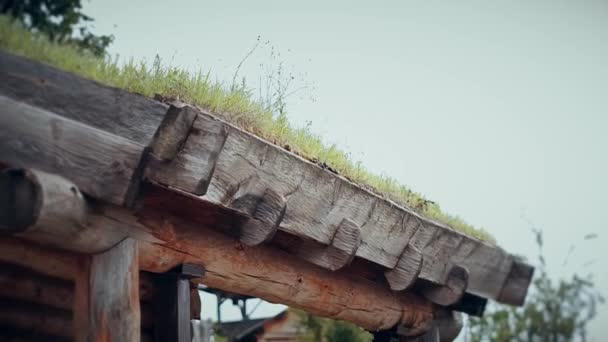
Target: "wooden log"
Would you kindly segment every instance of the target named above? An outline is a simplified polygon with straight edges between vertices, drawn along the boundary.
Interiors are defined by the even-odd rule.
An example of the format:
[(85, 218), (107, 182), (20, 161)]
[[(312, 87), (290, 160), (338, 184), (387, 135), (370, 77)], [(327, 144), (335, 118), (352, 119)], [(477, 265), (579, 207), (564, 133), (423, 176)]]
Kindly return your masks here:
[(466, 290), (469, 276), (467, 268), (457, 265), (451, 267), (444, 285), (428, 284), (424, 284), (420, 287), (420, 291), (424, 297), (428, 299), (432, 302), (444, 306), (449, 306), (459, 301), (463, 296)]
[(49, 335), (70, 338), (73, 336), (72, 331), (71, 317), (69, 311), (61, 310), (15, 301), (10, 301), (4, 300), (0, 302), (0, 325), (7, 325), (11, 327)]
[(463, 317), (462, 313), (457, 312), (448, 310), (439, 310), (436, 315), (435, 322), (439, 335), (440, 341), (443, 342), (452, 342), (457, 338), (461, 331), (463, 327)]
[(78, 259), (82, 257), (81, 255), (57, 250), (21, 240), (13, 237), (4, 236), (0, 238), (0, 261), (24, 267), (44, 275), (55, 277), (66, 280), (73, 280), (78, 268)]
[[(120, 224), (116, 220), (107, 218), (100, 209), (85, 200), (76, 185), (62, 177), (36, 170), (12, 169), (6, 169), (0, 173), (0, 193), (6, 195), (0, 203), (0, 229), (10, 232), (16, 232), (19, 237), (56, 247), (84, 253), (98, 253), (112, 247), (133, 233), (128, 224)], [(114, 213), (119, 214), (127, 210), (115, 208)]]
[(229, 206), (235, 209), (245, 213), (250, 217), (240, 228), (239, 238), (241, 242), (249, 246), (254, 246), (271, 240), (274, 236), (284, 215), (286, 208), (286, 201), (284, 197), (276, 193), (272, 189), (268, 189), (260, 196), (250, 193), (243, 194), (242, 196), (236, 198)]
[(191, 342), (191, 330), (190, 326), (191, 312), (191, 288), (189, 278), (193, 276), (203, 277), (204, 272), (202, 268), (196, 273), (196, 266), (192, 265), (187, 265), (188, 270), (195, 270), (194, 274), (191, 272), (182, 272), (184, 265), (180, 265), (177, 269), (174, 269), (166, 273), (155, 277), (156, 292), (154, 306), (155, 304), (155, 337), (157, 342), (166, 341), (187, 342)]
[(360, 228), (353, 222), (345, 218), (339, 225), (333, 238), (327, 246), (311, 240), (292, 237), (290, 238), (277, 239), (276, 243), (283, 249), (297, 256), (302, 259), (330, 270), (335, 271), (342, 268), (350, 263), (355, 257), (356, 252), (361, 243), (360, 232)]
[(197, 114), (191, 107), (183, 105), (171, 105), (168, 110), (163, 120), (157, 130), (150, 145), (150, 152), (152, 156), (161, 162), (166, 162), (174, 159), (182, 148), (191, 130)]
[(64, 176), (74, 182), (80, 190), (96, 198), (120, 205), (127, 203), (136, 190), (133, 178), (143, 151), (143, 147), (123, 138), (57, 115), (51, 112), (0, 95), (0, 160), (15, 167), (26, 167)]
[(104, 85), (32, 60), (0, 51), (0, 93), (12, 98), (49, 111), (61, 116), (98, 129), (134, 142), (141, 146), (148, 146), (165, 115), (168, 106), (146, 97)]
[(392, 290), (399, 291), (405, 290), (411, 287), (419, 276), (422, 265), (422, 253), (415, 247), (408, 244), (404, 250), (402, 255), (394, 269), (385, 271), (385, 276), (389, 285)]
[[(197, 117), (194, 121), (186, 139), (181, 146), (177, 154), (169, 161), (162, 162), (155, 158), (150, 158), (146, 165), (145, 176), (149, 179), (162, 184), (169, 185), (177, 189), (197, 195), (204, 195), (207, 191), (211, 176), (214, 172), (218, 154), (222, 148), (226, 139), (227, 134), (223, 126), (213, 125), (207, 126), (205, 121)], [(195, 109), (187, 107), (186, 113), (192, 113)], [(166, 121), (172, 122), (172, 120), (164, 120)], [(168, 116), (170, 119), (170, 112)]]
[(504, 284), (499, 296), (497, 299), (500, 302), (512, 305), (520, 306), (524, 304), (528, 289), (534, 273), (534, 268), (520, 260), (514, 260), (511, 265), (511, 269)]
[[(166, 195), (163, 189), (155, 188), (147, 193), (138, 215), (141, 222), (159, 239), (165, 241), (167, 248), (157, 244), (141, 243), (141, 268), (146, 271), (164, 272), (181, 263), (192, 263), (204, 265), (207, 272), (202, 281), (208, 286), (236, 293), (246, 294), (300, 308), (322, 316), (349, 321), (372, 330), (389, 328), (400, 322), (413, 326), (432, 318), (433, 306), (410, 293), (397, 294), (378, 284), (346, 272), (332, 272), (316, 267), (269, 246), (247, 247), (218, 232), (203, 227), (213, 227), (215, 221), (221, 224), (232, 216), (229, 211), (223, 213), (209, 203), (207, 210), (202, 210), (201, 203), (207, 203), (193, 197), (178, 201)], [(184, 220), (187, 201), (199, 201), (194, 208), (206, 215), (193, 224)], [(159, 217), (159, 207), (163, 207), (166, 213)], [(217, 211), (212, 215), (207, 215), (212, 210)]]
[[(176, 199), (177, 193), (156, 188), (158, 193), (148, 192), (135, 219), (114, 206), (97, 208), (110, 219), (124, 225), (139, 221), (140, 225), (134, 228), (150, 230), (163, 245), (150, 242), (140, 242), (140, 266), (142, 270), (158, 273), (166, 272), (177, 265), (189, 262), (205, 266), (208, 271), (204, 279), (207, 285), (228, 291), (247, 294), (301, 308), (322, 316), (350, 321), (372, 330), (389, 328), (400, 322), (409, 326), (417, 326), (432, 318), (434, 307), (428, 302), (410, 293), (394, 293), (382, 285), (357, 276), (348, 271), (329, 272), (269, 246), (251, 248), (244, 246), (231, 238), (209, 228), (218, 225), (230, 226), (235, 217), (234, 211), (216, 206), (196, 198), (188, 198), (197, 204), (192, 206), (186, 201)], [(3, 251), (0, 256), (4, 261), (17, 263), (69, 279), (78, 273), (77, 298), (87, 298), (88, 291), (82, 278), (87, 279), (86, 273), (75, 269), (87, 269), (87, 265), (78, 265), (77, 262), (86, 263), (86, 258), (78, 254), (59, 252), (50, 253), (36, 245), (12, 238), (1, 238), (0, 243)], [(184, 215), (180, 210), (195, 210), (197, 215)], [(196, 223), (183, 221), (179, 216), (197, 219)], [(65, 248), (70, 248), (70, 240), (66, 240)], [(87, 313), (86, 308), (74, 311)], [(208, 203), (204, 208), (198, 202)]]
[(70, 236), (78, 233), (84, 223), (86, 215), (86, 204), (82, 195), (75, 185), (61, 177), (39, 171), (18, 169), (8, 169), (0, 173), (0, 191), (5, 197), (0, 204), (0, 228), (10, 233), (27, 231), (31, 234), (38, 235), (38, 240), (54, 239), (56, 235)]
[(58, 279), (40, 275), (21, 268), (17, 268), (4, 264), (0, 264), (0, 298), (9, 299), (13, 299), (21, 301), (59, 309), (71, 310), (72, 306), (74, 289), (72, 282), (64, 281)]
[(132, 239), (126, 239), (113, 248), (103, 253), (91, 256), (90, 260), (84, 260), (76, 280), (76, 295), (74, 303), (74, 329), (77, 341), (140, 341), (140, 314), (139, 289), (138, 251), (137, 242)]

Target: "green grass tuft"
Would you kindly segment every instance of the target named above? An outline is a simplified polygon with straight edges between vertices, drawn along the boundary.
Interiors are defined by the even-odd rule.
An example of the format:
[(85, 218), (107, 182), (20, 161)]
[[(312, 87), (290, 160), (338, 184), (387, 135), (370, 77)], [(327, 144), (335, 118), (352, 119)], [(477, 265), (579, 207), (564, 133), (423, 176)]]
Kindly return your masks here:
[(163, 64), (158, 57), (151, 63), (130, 60), (126, 63), (119, 63), (118, 59), (100, 58), (79, 49), (73, 46), (51, 42), (44, 36), (30, 32), (7, 17), (0, 16), (0, 48), (22, 56), (43, 62), (64, 70), (75, 73), (104, 84), (151, 97), (157, 94), (196, 105), (206, 109), (218, 116), (246, 130), (278, 145), (282, 146), (303, 157), (326, 165), (341, 175), (362, 186), (401, 205), (409, 207), (431, 218), (444, 223), (471, 236), (488, 241), (493, 241), (492, 237), (482, 229), (473, 227), (460, 218), (443, 212), (437, 204), (426, 199), (420, 194), (399, 183), (393, 178), (374, 174), (365, 169), (359, 162), (353, 161), (349, 155), (333, 145), (327, 146), (320, 137), (310, 132), (309, 127), (295, 127), (290, 124), (284, 114), (276, 115), (259, 101), (254, 100), (251, 90), (244, 84), (236, 87), (227, 87), (218, 81), (211, 81), (208, 72), (191, 73), (182, 69)]

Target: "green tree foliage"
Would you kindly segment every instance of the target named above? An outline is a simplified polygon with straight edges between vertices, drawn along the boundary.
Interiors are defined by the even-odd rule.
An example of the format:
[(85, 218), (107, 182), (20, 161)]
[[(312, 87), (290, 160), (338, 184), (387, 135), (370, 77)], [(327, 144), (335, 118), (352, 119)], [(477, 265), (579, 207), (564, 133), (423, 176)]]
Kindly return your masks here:
[(26, 28), (34, 32), (39, 32), (48, 36), (51, 41), (63, 43), (69, 43), (91, 52), (97, 56), (104, 56), (107, 47), (113, 42), (113, 36), (102, 35), (98, 36), (91, 33), (86, 25), (94, 20), (81, 12), (82, 7), (81, 0), (0, 0), (0, 14), (9, 15), (21, 22)]
[(603, 303), (604, 299), (595, 288), (590, 276), (585, 278), (574, 275), (569, 279), (556, 281), (551, 279), (546, 270), (546, 264), (542, 254), (543, 239), (540, 231), (535, 231), (536, 241), (541, 251), (539, 255), (539, 265), (536, 270), (537, 274), (530, 290), (525, 306), (521, 308), (517, 308), (496, 305), (481, 318), (470, 318), (465, 333), (466, 341), (474, 342), (491, 341), (524, 341), (555, 342), (579, 340), (587, 341), (587, 325), (596, 316), (597, 306)]
[(304, 334), (300, 341), (305, 342), (370, 342), (372, 338), (371, 334), (360, 328), (352, 324), (343, 321), (339, 321), (317, 317), (311, 314), (298, 310), (290, 309), (297, 314), (300, 319), (300, 326)]

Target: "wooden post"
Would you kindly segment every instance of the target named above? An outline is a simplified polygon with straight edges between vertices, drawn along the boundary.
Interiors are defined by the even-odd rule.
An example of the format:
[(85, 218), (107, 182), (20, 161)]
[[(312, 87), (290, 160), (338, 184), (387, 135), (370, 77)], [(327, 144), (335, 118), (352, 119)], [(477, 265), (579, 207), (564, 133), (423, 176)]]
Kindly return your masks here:
[(191, 337), (190, 319), (191, 317), (191, 298), (190, 277), (203, 277), (204, 271), (202, 267), (188, 264), (184, 264), (166, 273), (156, 276), (155, 283), (156, 287), (154, 304), (155, 308), (155, 337), (158, 342), (168, 341), (183, 342), (191, 342)]
[(132, 239), (126, 239), (106, 252), (82, 258), (75, 282), (74, 319), (74, 326), (75, 340), (79, 342), (134, 341), (140, 341), (140, 319), (138, 250), (136, 241)]

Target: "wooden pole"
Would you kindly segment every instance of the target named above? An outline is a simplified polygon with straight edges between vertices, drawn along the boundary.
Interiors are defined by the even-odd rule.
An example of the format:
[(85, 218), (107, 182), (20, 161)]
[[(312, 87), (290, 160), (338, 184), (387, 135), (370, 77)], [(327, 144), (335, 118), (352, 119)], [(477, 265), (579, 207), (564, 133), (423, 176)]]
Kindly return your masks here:
[(140, 319), (138, 252), (136, 240), (126, 239), (113, 248), (103, 253), (91, 256), (88, 260), (82, 260), (80, 271), (76, 278), (76, 296), (74, 302), (74, 329), (76, 336), (76, 341), (82, 342), (89, 341), (140, 341)]

